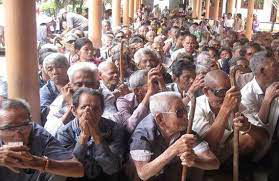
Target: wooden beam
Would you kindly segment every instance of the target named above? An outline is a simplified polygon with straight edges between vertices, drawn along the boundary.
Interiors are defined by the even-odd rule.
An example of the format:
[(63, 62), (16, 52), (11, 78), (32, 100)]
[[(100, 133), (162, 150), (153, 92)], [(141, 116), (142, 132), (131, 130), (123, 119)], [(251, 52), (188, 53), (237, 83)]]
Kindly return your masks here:
[(215, 0), (214, 3), (214, 10), (213, 14), (214, 12), (213, 16), (213, 20), (218, 21), (219, 17), (219, 8), (220, 0)]
[(102, 44), (102, 40), (101, 42), (102, 36), (102, 28), (101, 19), (103, 6), (102, 4), (102, 0), (89, 0), (89, 39), (93, 42), (93, 46), (96, 48), (101, 48)]
[(113, 0), (112, 3), (112, 27), (115, 27), (113, 28), (120, 26), (121, 22), (120, 14), (122, 13), (120, 13), (121, 7), (121, 0)]
[(205, 9), (206, 7), (205, 19), (209, 19), (210, 11), (210, 0), (206, 0)]
[(128, 26), (129, 24), (129, 0), (123, 0), (123, 25), (124, 25)]
[(252, 26), (253, 24), (253, 19), (254, 5), (255, 1), (253, 0), (248, 0), (248, 8), (247, 21), (245, 34), (248, 39), (251, 40), (253, 32)]
[[(134, 2), (135, 4), (134, 0), (130, 0), (129, 3), (129, 17), (131, 21), (135, 20), (134, 19), (134, 13), (135, 15), (134, 6)], [(130, 22), (132, 23), (134, 22)]]
[(40, 123), (39, 83), (38, 76), (37, 51), (36, 28), (36, 19), (35, 0), (3, 0), (6, 25), (5, 28), (6, 58), (7, 60), (8, 92), (8, 98), (19, 98), (24, 99), (30, 103), (31, 107), (31, 112), (33, 120)]

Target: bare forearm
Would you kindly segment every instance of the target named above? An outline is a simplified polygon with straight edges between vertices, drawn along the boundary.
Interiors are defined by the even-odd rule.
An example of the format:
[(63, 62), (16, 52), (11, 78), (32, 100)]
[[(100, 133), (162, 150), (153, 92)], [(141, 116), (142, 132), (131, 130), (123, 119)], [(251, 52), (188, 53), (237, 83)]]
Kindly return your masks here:
[(267, 98), (266, 97), (263, 101), (260, 109), (258, 115), (261, 121), (266, 124), (268, 123), (268, 118), (271, 102), (272, 104), (272, 100), (271, 100)]
[(217, 116), (212, 125), (208, 131), (205, 136), (205, 140), (211, 145), (214, 146), (218, 145), (223, 137), (228, 118), (229, 118), (230, 112), (229, 110), (222, 108), (221, 108)]
[(147, 180), (161, 171), (176, 155), (172, 148), (170, 147), (158, 157), (152, 161), (144, 165), (144, 166), (137, 170), (138, 174), (139, 177), (143, 180)]
[(198, 157), (195, 162), (195, 163), (194, 167), (201, 168), (199, 169), (206, 170), (214, 170), (219, 168), (220, 164), (220, 163), (217, 158), (202, 158)]
[(56, 175), (59, 175), (69, 177), (80, 177), (84, 176), (84, 170), (83, 165), (79, 162), (73, 160), (65, 161), (57, 161), (51, 160), (49, 164), (49, 166), (47, 170), (45, 171)]

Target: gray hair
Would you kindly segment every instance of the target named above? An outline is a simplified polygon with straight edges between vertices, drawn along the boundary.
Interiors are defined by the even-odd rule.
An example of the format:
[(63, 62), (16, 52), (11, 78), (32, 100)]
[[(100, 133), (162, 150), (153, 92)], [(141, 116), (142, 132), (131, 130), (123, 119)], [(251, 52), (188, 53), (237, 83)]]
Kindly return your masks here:
[(18, 109), (22, 109), (26, 111), (30, 116), (31, 112), (31, 108), (28, 102), (22, 99), (7, 99), (3, 100), (0, 106), (0, 110)]
[(43, 67), (46, 72), (47, 70), (47, 66), (51, 64), (53, 64), (67, 68), (69, 67), (69, 64), (67, 59), (63, 54), (59, 53), (52, 53), (46, 57), (43, 62)]
[(273, 59), (274, 59), (274, 57), (272, 53), (273, 52), (267, 51), (261, 51), (256, 53), (255, 53), (251, 59), (250, 62), (250, 68), (252, 71), (254, 75), (258, 74), (261, 68), (265, 65), (268, 60)]
[(179, 99), (181, 99), (181, 95), (180, 94), (176, 92), (169, 91), (167, 92), (161, 92), (154, 95), (150, 97), (150, 103), (149, 105), (151, 114), (155, 115), (156, 113), (167, 112), (171, 109), (172, 105), (170, 104), (170, 100)]
[(98, 74), (98, 70), (97, 67), (94, 63), (86, 62), (79, 62), (74, 64), (68, 69), (67, 73), (70, 81), (70, 82), (72, 81), (74, 76), (76, 72), (80, 71), (91, 72), (95, 74), (97, 78)]
[(206, 72), (210, 71), (211, 65), (212, 60), (210, 58), (210, 54), (208, 52), (204, 51), (202, 52), (197, 56), (196, 69), (196, 73), (198, 74), (202, 72)]
[(158, 54), (154, 51), (152, 49), (148, 48), (144, 47), (146, 48), (140, 48), (139, 51), (138, 49), (134, 55), (134, 62), (137, 64), (139, 64), (142, 59), (143, 56), (145, 55), (149, 55), (154, 59), (158, 60), (159, 59)]
[(101, 73), (105, 71), (105, 70), (109, 65), (113, 65), (116, 66), (112, 61), (106, 60), (108, 61), (104, 61), (99, 64), (98, 69), (100, 73), (101, 71)]
[(129, 81), (129, 87), (133, 89), (135, 88), (145, 86), (143, 85), (147, 84), (147, 79), (148, 71), (146, 70), (139, 70), (135, 72), (130, 76)]

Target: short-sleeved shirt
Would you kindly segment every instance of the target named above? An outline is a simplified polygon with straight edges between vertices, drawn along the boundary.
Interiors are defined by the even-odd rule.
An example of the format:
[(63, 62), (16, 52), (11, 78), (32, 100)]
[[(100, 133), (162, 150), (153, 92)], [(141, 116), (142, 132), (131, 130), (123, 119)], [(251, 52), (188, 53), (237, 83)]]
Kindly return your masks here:
[[(130, 153), (133, 160), (138, 161), (152, 161), (160, 155), (184, 133), (179, 133), (174, 136), (170, 143), (171, 144), (166, 143), (158, 128), (158, 127), (151, 113), (149, 115), (140, 122), (133, 133), (130, 142), (131, 142), (130, 147)], [(169, 180), (180, 180), (181, 162), (177, 156), (172, 160), (162, 169), (158, 175), (151, 178), (151, 180), (156, 180), (160, 181)], [(198, 138), (197, 144), (194, 148), (195, 153), (201, 153), (207, 151), (209, 148), (207, 143)]]
[(67, 27), (72, 28), (78, 28), (82, 30), (86, 27), (88, 26), (88, 22), (87, 18), (86, 18), (81, 15), (74, 13), (68, 12), (67, 15), (66, 19), (67, 23)]
[[(35, 123), (32, 126), (32, 130), (29, 139), (29, 143), (28, 147), (30, 148), (30, 153), (33, 155), (41, 157), (44, 156), (48, 157), (49, 159), (56, 160), (68, 160), (73, 158), (73, 154), (62, 146), (61, 143), (43, 128)], [(22, 170), (19, 174), (13, 172), (7, 168), (5, 167), (0, 166), (0, 180), (3, 181), (31, 181), (44, 180), (45, 174), (41, 174), (37, 171), (29, 169)], [(0, 146), (2, 146), (4, 142), (0, 140)]]

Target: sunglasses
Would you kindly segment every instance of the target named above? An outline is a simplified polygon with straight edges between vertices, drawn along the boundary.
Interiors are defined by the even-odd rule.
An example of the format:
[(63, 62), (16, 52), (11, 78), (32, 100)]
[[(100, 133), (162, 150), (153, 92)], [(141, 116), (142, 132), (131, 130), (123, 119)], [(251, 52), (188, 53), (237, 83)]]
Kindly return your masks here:
[(187, 112), (188, 114), (187, 108), (183, 108), (185, 109), (178, 109), (174, 112), (163, 112), (161, 113), (168, 114), (176, 114), (176, 117), (179, 118), (187, 117)]
[(24, 122), (18, 125), (8, 125), (1, 127), (0, 126), (0, 131), (10, 131), (19, 129), (25, 127), (32, 125), (32, 121), (30, 120), (25, 120)]
[(225, 97), (226, 93), (229, 89), (226, 88), (222, 89), (215, 89), (209, 88), (216, 97)]

